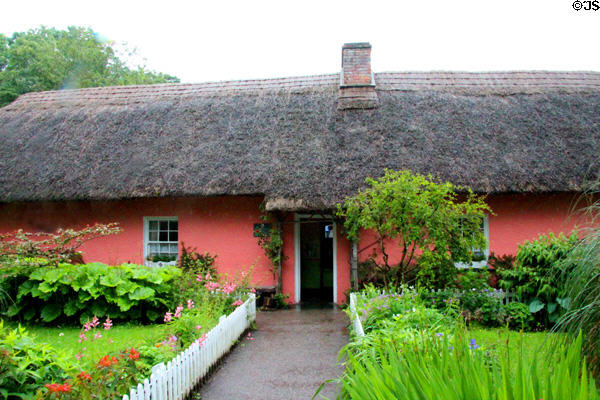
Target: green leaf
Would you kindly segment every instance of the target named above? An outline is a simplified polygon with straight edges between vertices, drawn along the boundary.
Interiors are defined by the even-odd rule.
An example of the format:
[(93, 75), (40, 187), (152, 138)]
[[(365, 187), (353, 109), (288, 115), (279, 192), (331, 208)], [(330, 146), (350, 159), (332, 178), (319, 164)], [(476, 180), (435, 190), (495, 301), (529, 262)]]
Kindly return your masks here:
[(115, 287), (124, 282), (116, 273), (109, 273), (109, 274), (102, 276), (100, 280), (100, 284), (104, 286), (111, 287)]
[[(553, 314), (557, 308), (559, 304), (551, 302), (553, 303), (547, 303), (547, 309), (549, 314)], [(552, 320), (551, 322), (553, 322)]]
[(146, 314), (147, 318), (151, 321), (154, 321), (160, 317), (160, 314), (154, 310), (148, 309), (147, 311), (146, 309)]
[(568, 297), (564, 297), (566, 298), (557, 298), (556, 300), (559, 305), (564, 309), (567, 309), (567, 311), (570, 307), (571, 299)]
[(64, 311), (65, 315), (70, 317), (71, 316), (75, 315), (79, 310), (79, 303), (78, 299), (74, 298), (72, 298), (65, 304), (64, 309)]
[(150, 298), (154, 296), (155, 292), (152, 288), (146, 287), (138, 287), (134, 292), (129, 294), (129, 298), (132, 300), (144, 300)]
[(543, 309), (545, 306), (545, 304), (541, 301), (539, 299), (535, 299), (529, 303), (529, 308), (531, 313), (536, 313)]
[(51, 322), (62, 314), (62, 309), (61, 305), (55, 303), (51, 303), (43, 307), (41, 313), (41, 317), (44, 322)]

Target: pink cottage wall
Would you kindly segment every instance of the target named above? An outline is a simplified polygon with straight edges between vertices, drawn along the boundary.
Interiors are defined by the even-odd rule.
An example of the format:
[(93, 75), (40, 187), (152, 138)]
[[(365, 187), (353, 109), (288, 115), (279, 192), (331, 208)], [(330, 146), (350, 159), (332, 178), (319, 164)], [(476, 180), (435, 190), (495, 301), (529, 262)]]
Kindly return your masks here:
[[(515, 254), (519, 243), (536, 238), (539, 234), (551, 232), (558, 233), (562, 232), (569, 233), (576, 227), (585, 225), (585, 219), (573, 212), (576, 206), (585, 206), (583, 202), (578, 203), (580, 194), (568, 193), (558, 193), (554, 194), (515, 194), (491, 195), (487, 197), (487, 202), (493, 212), (489, 217), (489, 241), (490, 251), (498, 255)], [(372, 232), (362, 232), (359, 245), (359, 260), (364, 261), (376, 251), (375, 237)], [(390, 256), (390, 262), (395, 263), (400, 260), (401, 254), (399, 247), (391, 245), (388, 249)]]
[[(217, 254), (216, 264), (219, 271), (233, 274), (254, 265), (253, 284), (257, 286), (271, 286), (275, 284), (263, 252), (253, 235), (253, 224), (260, 222), (259, 206), (263, 197), (237, 196), (226, 196), (209, 198), (171, 198), (112, 201), (86, 201), (19, 203), (0, 204), (0, 233), (20, 228), (29, 231), (53, 231), (59, 228), (81, 227), (98, 222), (119, 222), (124, 231), (120, 234), (91, 241), (82, 247), (85, 261), (99, 261), (115, 265), (124, 262), (143, 263), (143, 216), (177, 216), (179, 221), (179, 239), (188, 246), (197, 247), (198, 251)], [(569, 232), (577, 225), (581, 225), (585, 221), (570, 214), (577, 194), (517, 195), (519, 194), (488, 196), (488, 202), (494, 213), (489, 219), (490, 249), (497, 254), (514, 254), (520, 242), (533, 239), (541, 233), (554, 232)], [(283, 263), (282, 274), (283, 292), (289, 296), (289, 302), (295, 302), (294, 226), (293, 213), (289, 213), (283, 227), (284, 248), (283, 253), (287, 258)], [(337, 230), (337, 303), (345, 302), (344, 292), (350, 288), (350, 244)], [(363, 231), (359, 245), (359, 260), (364, 260), (373, 252), (374, 235)], [(400, 255), (399, 248), (390, 247), (391, 262), (398, 262)]]
[(0, 232), (6, 232), (21, 228), (27, 231), (37, 231), (52, 232), (59, 228), (79, 228), (96, 223), (119, 222), (123, 232), (119, 234), (93, 240), (81, 246), (85, 262), (98, 261), (113, 265), (127, 262), (143, 264), (143, 216), (169, 216), (178, 217), (179, 227), (179, 242), (183, 241), (186, 246), (196, 247), (199, 252), (207, 252), (217, 255), (216, 266), (220, 272), (234, 274), (239, 271), (247, 270), (253, 265), (253, 284), (257, 286), (275, 285), (264, 252), (257, 244), (257, 240), (253, 235), (253, 224), (261, 222), (259, 208), (263, 197), (230, 197), (137, 199), (116, 201), (84, 201), (17, 203), (0, 204)]

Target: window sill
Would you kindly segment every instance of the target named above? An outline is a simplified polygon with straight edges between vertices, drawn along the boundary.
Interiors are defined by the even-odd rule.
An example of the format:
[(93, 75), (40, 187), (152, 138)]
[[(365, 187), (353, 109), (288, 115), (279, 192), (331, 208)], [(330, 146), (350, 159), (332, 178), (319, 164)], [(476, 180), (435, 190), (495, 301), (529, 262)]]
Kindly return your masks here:
[(166, 262), (162, 261), (158, 262), (149, 261), (145, 261), (144, 265), (150, 267), (156, 267), (158, 268), (166, 266), (176, 266), (177, 264), (177, 260), (173, 261)]
[(471, 269), (471, 268), (475, 269), (479, 269), (486, 268), (487, 264), (487, 260), (483, 260), (481, 261), (476, 261), (469, 263), (465, 263), (461, 262), (455, 263), (455, 267), (458, 269)]

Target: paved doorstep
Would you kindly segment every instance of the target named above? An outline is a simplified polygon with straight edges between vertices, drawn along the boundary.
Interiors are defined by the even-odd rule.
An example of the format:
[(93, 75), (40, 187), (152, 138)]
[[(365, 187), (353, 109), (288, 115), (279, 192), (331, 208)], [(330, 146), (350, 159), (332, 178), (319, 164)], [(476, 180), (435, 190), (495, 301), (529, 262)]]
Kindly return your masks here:
[[(346, 315), (338, 309), (296, 309), (268, 312), (259, 312), (256, 321), (258, 330), (251, 333), (254, 340), (244, 339), (226, 358), (221, 366), (199, 392), (201, 400), (292, 399), (311, 399), (316, 390), (325, 380), (338, 377), (343, 369), (337, 359), (339, 350), (348, 342), (347, 327), (348, 321)], [(335, 399), (337, 389), (334, 384), (327, 384), (321, 394), (330, 399)]]

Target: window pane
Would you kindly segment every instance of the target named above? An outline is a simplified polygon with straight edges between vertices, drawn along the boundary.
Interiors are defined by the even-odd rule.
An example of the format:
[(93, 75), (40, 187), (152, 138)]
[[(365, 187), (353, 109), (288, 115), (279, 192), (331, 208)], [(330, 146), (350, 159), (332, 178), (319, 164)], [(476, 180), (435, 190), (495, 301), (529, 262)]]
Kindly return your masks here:
[(149, 229), (152, 230), (158, 230), (158, 221), (149, 221)]
[(166, 231), (160, 231), (159, 234), (159, 239), (161, 242), (164, 241), (168, 241), (168, 232)]
[(160, 230), (166, 230), (164, 231), (168, 230), (168, 222), (170, 221), (159, 221), (160, 223)]
[(178, 229), (178, 221), (174, 220), (170, 221), (169, 222), (169, 230), (173, 231), (173, 230), (177, 231)]
[(159, 249), (158, 244), (149, 244), (148, 246), (149, 252), (153, 254), (157, 253)]
[(169, 241), (176, 242), (178, 241), (178, 232), (176, 231), (170, 231), (169, 234)]
[(170, 251), (173, 255), (177, 255), (178, 253), (178, 245), (176, 244), (171, 244), (170, 247)]
[(149, 240), (152, 241), (158, 241), (158, 232), (149, 232)]
[(169, 253), (169, 245), (167, 244), (160, 244), (160, 252), (163, 253)]

